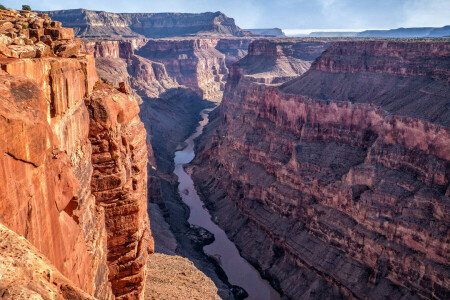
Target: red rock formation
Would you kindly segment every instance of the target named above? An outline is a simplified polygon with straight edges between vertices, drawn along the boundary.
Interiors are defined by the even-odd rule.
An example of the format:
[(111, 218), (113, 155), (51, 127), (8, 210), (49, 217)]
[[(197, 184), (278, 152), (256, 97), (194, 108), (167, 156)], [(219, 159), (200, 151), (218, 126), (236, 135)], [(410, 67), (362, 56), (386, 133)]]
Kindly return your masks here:
[(117, 87), (120, 82), (127, 82), (132, 88), (131, 94), (138, 99), (138, 103), (142, 103), (141, 97), (157, 98), (161, 94), (170, 88), (175, 88), (179, 87), (175, 80), (169, 77), (163, 64), (149, 60), (134, 54), (134, 50), (139, 48), (145, 44), (147, 40), (143, 40), (133, 39), (135, 40), (113, 41), (86, 41), (83, 45), (82, 49), (88, 52), (92, 52), (96, 58), (96, 66), (99, 76), (102, 80), (106, 81)]
[[(450, 128), (435, 123), (446, 124), (444, 107), (449, 105), (448, 74), (448, 43), (368, 42), (335, 43), (313, 63), (312, 69), (299, 78), (287, 83), (280, 89), (255, 83), (246, 76), (230, 78), (220, 110), (207, 129), (199, 147), (195, 163), (194, 178), (205, 200), (220, 224), (241, 249), (241, 253), (259, 268), (288, 298), (380, 298), (391, 297), (398, 299), (427, 298), (447, 299), (450, 295), (449, 284), (450, 257), (447, 250), (450, 242), (449, 221), (446, 212), (449, 201), (450, 159)], [(369, 81), (377, 88), (397, 83), (405, 84), (410, 90), (389, 89), (379, 92), (368, 90), (369, 98), (359, 88), (351, 95), (351, 88), (365, 83), (362, 89), (370, 87)], [(426, 103), (431, 98), (434, 102), (420, 111), (404, 109), (404, 99), (415, 99), (416, 103)], [(430, 97), (427, 93), (416, 94), (412, 83), (419, 84), (418, 89), (434, 91)]]
[(130, 97), (105, 84), (99, 84), (86, 102), (90, 115), (90, 123), (89, 138), (93, 147), (92, 159), (94, 170), (91, 185), (92, 191), (95, 196), (97, 205), (103, 207), (105, 211), (106, 228), (108, 235), (108, 254), (109, 276), (116, 299), (134, 299), (142, 296), (144, 283), (146, 261), (149, 250), (153, 253), (153, 241), (150, 234), (149, 220), (147, 213), (147, 161), (146, 134), (143, 124), (138, 117), (139, 109), (138, 104)]
[[(2, 100), (0, 104), (0, 130), (1, 134), (0, 155), (0, 222), (28, 240), (63, 274), (77, 286), (96, 298), (105, 299), (113, 298), (110, 280), (113, 284), (113, 291), (121, 298), (136, 297), (143, 288), (144, 274), (143, 268), (147, 255), (147, 247), (152, 248), (146, 205), (146, 156), (145, 131), (140, 124), (136, 109), (126, 113), (118, 108), (128, 103), (128, 109), (138, 106), (124, 93), (118, 100), (114, 95), (120, 92), (108, 88), (94, 90), (94, 83), (98, 80), (92, 55), (81, 54), (76, 51), (75, 58), (48, 57), (24, 59), (10, 58), (0, 58)], [(93, 128), (98, 120), (90, 117), (85, 100), (99, 104), (96, 108), (90, 106), (90, 112), (103, 113), (105, 107), (113, 109), (115, 115), (107, 121), (110, 131), (104, 128), (105, 134), (122, 134), (107, 140), (115, 144), (117, 138), (127, 146), (117, 148), (110, 146), (118, 172), (127, 171), (124, 178), (131, 178), (136, 181), (129, 190), (124, 185), (120, 200), (111, 196), (107, 205), (91, 192), (100, 192), (99, 182), (107, 182), (110, 178), (106, 167), (98, 169), (97, 152), (91, 157)], [(54, 44), (67, 47), (60, 50), (56, 45), (48, 55), (53, 57), (57, 51), (68, 53), (74, 40), (60, 40), (66, 36), (55, 36)], [(131, 205), (135, 211), (126, 217), (118, 216), (112, 206), (126, 211)], [(21, 18), (31, 18), (36, 22), (42, 19), (29, 13), (25, 16), (19, 16), (13, 21), (20, 25)], [(126, 241), (121, 258), (117, 257), (120, 248), (117, 244)], [(55, 25), (62, 35), (66, 30)], [(9, 39), (2, 46), (9, 47)], [(124, 274), (134, 274), (127, 278)], [(98, 150), (95, 144), (94, 151)]]
[[(362, 102), (370, 102), (390, 112), (405, 116), (411, 116), (450, 126), (450, 111), (441, 108), (448, 106), (448, 84), (450, 76), (450, 48), (448, 42), (424, 42), (368, 41), (366, 42), (342, 42), (333, 44), (319, 59), (314, 62), (309, 72), (300, 78), (285, 84), (282, 90), (288, 93), (302, 94), (310, 97), (324, 100), (333, 99), (341, 101)], [(364, 47), (355, 47), (358, 43)]]
[(311, 65), (312, 61), (318, 57), (330, 44), (324, 40), (318, 40), (312, 41), (309, 39), (265, 39), (263, 40), (256, 40), (249, 45), (248, 55), (230, 67), (230, 76), (238, 78), (243, 75), (250, 75), (249, 78), (256, 82), (270, 84), (283, 83), (299, 76), (307, 71)]
[[(162, 63), (170, 76), (176, 79), (179, 84), (187, 86), (197, 92), (199, 96), (212, 101), (221, 101), (228, 71), (227, 64), (238, 58), (246, 49), (247, 43), (240, 39), (194, 38), (187, 38), (185, 39), (171, 39), (149, 40), (147, 44), (138, 51), (137, 54), (150, 60)], [(231, 49), (225, 51), (227, 45), (232, 45)]]

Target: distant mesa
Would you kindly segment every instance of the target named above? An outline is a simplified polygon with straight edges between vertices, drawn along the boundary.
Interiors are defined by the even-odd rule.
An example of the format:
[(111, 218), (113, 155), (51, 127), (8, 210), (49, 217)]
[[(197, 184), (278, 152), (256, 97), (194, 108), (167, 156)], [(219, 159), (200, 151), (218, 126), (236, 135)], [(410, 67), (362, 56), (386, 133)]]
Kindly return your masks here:
[(258, 34), (266, 36), (277, 37), (286, 37), (285, 33), (279, 28), (266, 28), (262, 29), (245, 29), (245, 30), (255, 34)]
[(439, 28), (432, 27), (412, 28), (402, 28), (387, 30), (369, 30), (361, 32), (356, 36), (363, 37), (382, 37), (403, 38), (426, 37), (439, 37), (450, 36), (450, 25)]
[(406, 28), (402, 28), (382, 30), (346, 31), (341, 31), (337, 28), (336, 31), (319, 31), (313, 31), (308, 34), (300, 34), (290, 35), (290, 37), (358, 37), (369, 37), (392, 38), (431, 38), (446, 37), (450, 36), (450, 25), (442, 27), (428, 27)]
[(47, 12), (52, 19), (62, 22), (65, 27), (70, 27), (74, 29), (76, 36), (84, 38), (110, 38), (115, 36), (121, 38), (162, 38), (166, 37), (203, 35), (234, 36), (241, 37), (251, 34), (236, 26), (234, 19), (228, 17), (221, 12), (189, 13), (111, 13), (103, 11), (94, 11), (82, 9), (73, 9), (69, 10), (49, 11)]

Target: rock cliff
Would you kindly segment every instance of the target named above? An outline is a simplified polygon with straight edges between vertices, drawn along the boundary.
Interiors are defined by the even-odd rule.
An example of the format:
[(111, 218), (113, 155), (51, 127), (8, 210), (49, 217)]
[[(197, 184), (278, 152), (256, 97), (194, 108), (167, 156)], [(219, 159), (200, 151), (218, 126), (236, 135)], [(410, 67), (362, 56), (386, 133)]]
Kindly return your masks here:
[(167, 39), (149, 40), (146, 45), (139, 49), (136, 53), (144, 58), (161, 63), (165, 66), (168, 74), (180, 84), (192, 89), (201, 97), (208, 100), (217, 102), (221, 101), (228, 71), (227, 66), (244, 56), (251, 39), (228, 39), (206, 38), (178, 38), (176, 39)]
[(241, 36), (250, 35), (250, 33), (246, 32), (235, 25), (234, 19), (228, 17), (220, 12), (209, 12), (196, 14), (182, 13), (112, 13), (101, 11), (93, 11), (82, 9), (54, 11), (47, 12), (53, 19), (63, 23), (64, 26), (74, 28), (76, 34), (81, 37), (93, 38), (130, 37), (142, 37), (157, 38), (178, 36), (199, 35), (212, 35)]
[(316, 60), (305, 74), (278, 87), (257, 83), (248, 75), (230, 76), (222, 102), (200, 140), (194, 162), (194, 180), (209, 209), (246, 258), (283, 293), (284, 297), (295, 299), (383, 298), (410, 299), (420, 298), (447, 299), (450, 295), (449, 221), (448, 216), (450, 168), (450, 133), (447, 108), (450, 104), (449, 73), (449, 43), (418, 42), (359, 41), (335, 43)]
[(134, 54), (134, 51), (147, 43), (147, 40), (130, 39), (132, 40), (110, 41), (84, 41), (82, 45), (82, 50), (94, 53), (96, 69), (100, 78), (118, 88), (119, 82), (126, 82), (131, 88), (129, 92), (136, 98), (139, 103), (142, 103), (142, 97), (155, 98), (159, 97), (162, 93), (171, 88), (176, 88), (180, 85), (167, 74), (166, 67), (162, 64)]
[[(153, 235), (155, 239), (155, 249), (159, 252), (171, 254), (176, 254), (189, 258), (202, 271), (213, 280), (219, 290), (219, 294), (227, 299), (230, 297), (229, 287), (226, 283), (226, 279), (211, 259), (204, 254), (200, 246), (196, 245), (188, 235), (190, 228), (187, 219), (186, 209), (177, 192), (176, 179), (173, 173), (173, 160), (176, 149), (193, 131), (199, 120), (199, 112), (210, 104), (202, 98), (190, 88), (178, 84), (177, 79), (166, 71), (166, 65), (153, 59), (148, 59), (133, 53), (143, 45), (132, 41), (84, 41), (82, 48), (93, 50), (99, 77), (117, 86), (120, 81), (128, 82), (131, 88), (130, 93), (140, 98), (140, 118), (144, 122), (147, 133), (150, 165), (149, 172), (149, 194), (151, 223)], [(232, 46), (229, 50), (230, 55), (242, 55), (239, 49), (246, 46), (245, 42), (232, 40)], [(200, 64), (190, 49), (189, 56), (185, 59), (190, 61), (194, 64)], [(208, 68), (208, 60), (212, 61), (217, 58), (213, 57), (202, 60)], [(175, 55), (169, 51), (163, 55), (168, 55), (167, 61)], [(226, 48), (228, 39), (223, 39), (222, 49)], [(160, 274), (161, 278), (170, 278), (171, 274)], [(197, 72), (183, 75), (186, 76), (197, 76)], [(223, 57), (221, 52), (215, 51), (214, 54)], [(198, 50), (208, 53), (209, 48)], [(158, 289), (149, 288), (149, 293)], [(188, 44), (189, 48), (194, 44)], [(178, 52), (181, 56), (184, 52)]]
[[(54, 267), (71, 281), (74, 287), (80, 288), (92, 296), (102, 299), (125, 299), (143, 294), (145, 264), (148, 252), (153, 250), (147, 213), (146, 165), (147, 161), (146, 134), (138, 115), (138, 106), (129, 96), (107, 86), (96, 84), (98, 79), (92, 54), (80, 53), (80, 42), (73, 39), (73, 29), (61, 28), (61, 24), (50, 19), (47, 15), (30, 12), (5, 10), (0, 12), (3, 24), (13, 24), (1, 35), (0, 84), (2, 95), (0, 106), (1, 157), (0, 162), (0, 222), (7, 227), (28, 240)], [(1, 252), (10, 250), (2, 248)]]
[(307, 71), (310, 67), (312, 62), (331, 44), (325, 40), (293, 39), (263, 39), (252, 42), (249, 46), (248, 55), (230, 67), (230, 75), (231, 79), (246, 75), (254, 81), (269, 84), (283, 83), (299, 76)]

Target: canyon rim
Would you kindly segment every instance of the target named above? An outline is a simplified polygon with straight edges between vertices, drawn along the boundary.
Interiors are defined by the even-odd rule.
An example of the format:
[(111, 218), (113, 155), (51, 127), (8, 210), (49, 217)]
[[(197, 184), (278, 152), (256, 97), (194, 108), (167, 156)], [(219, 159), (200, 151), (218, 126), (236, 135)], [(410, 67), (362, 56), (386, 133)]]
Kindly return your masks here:
[(408, 32), (408, 37), (381, 37), (382, 32), (368, 31), (350, 36), (292, 38), (278, 28), (248, 26), (242, 29), (233, 18), (221, 12), (175, 13), (152, 12), (118, 13), (87, 9), (31, 10), (25, 5), (22, 10), (0, 7), (0, 299), (397, 299), (450, 299), (450, 39), (447, 26), (403, 28), (391, 32)]

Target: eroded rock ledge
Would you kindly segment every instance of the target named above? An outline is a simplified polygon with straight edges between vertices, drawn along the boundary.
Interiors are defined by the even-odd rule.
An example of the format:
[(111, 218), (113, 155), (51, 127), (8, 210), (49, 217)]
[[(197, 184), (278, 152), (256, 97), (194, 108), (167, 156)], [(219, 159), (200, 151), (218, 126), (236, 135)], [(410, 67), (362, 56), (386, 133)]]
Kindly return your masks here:
[[(445, 299), (449, 297), (449, 221), (447, 214), (449, 202), (450, 132), (445, 120), (445, 109), (449, 104), (448, 71), (449, 43), (380, 42), (344, 42), (333, 45), (314, 62), (310, 71), (279, 88), (256, 83), (252, 78), (242, 75), (228, 81), (223, 101), (200, 140), (194, 165), (194, 179), (213, 215), (240, 249), (242, 255), (259, 268), (286, 297), (294, 299), (380, 298), (412, 299), (416, 298)], [(381, 93), (368, 89), (371, 78), (375, 87), (388, 86)], [(407, 99), (413, 99), (420, 109), (403, 106)], [(401, 83), (401, 90), (390, 88), (392, 83)], [(415, 94), (416, 86), (423, 86), (424, 93)]]

